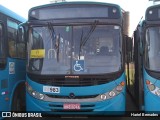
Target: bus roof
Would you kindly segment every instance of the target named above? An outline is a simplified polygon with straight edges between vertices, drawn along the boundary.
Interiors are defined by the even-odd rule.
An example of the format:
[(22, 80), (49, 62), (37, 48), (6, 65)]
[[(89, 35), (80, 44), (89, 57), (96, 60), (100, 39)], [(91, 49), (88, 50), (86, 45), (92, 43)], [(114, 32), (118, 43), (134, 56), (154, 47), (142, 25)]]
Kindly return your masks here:
[[(58, 19), (62, 19), (69, 18), (67, 19), (78, 18), (100, 18), (105, 19), (103, 18), (115, 19), (120, 20), (122, 17), (122, 9), (119, 5), (115, 4), (108, 3), (102, 2), (58, 2), (60, 3), (55, 3), (47, 4), (39, 6), (34, 7), (29, 10), (28, 16), (29, 20), (45, 20)], [(93, 7), (98, 7), (99, 13), (96, 13), (95, 10), (96, 8)], [(77, 9), (76, 11), (77, 8), (82, 10), (80, 12), (78, 15)], [(113, 15), (114, 9), (116, 13), (114, 14)], [(88, 9), (87, 11), (84, 9)], [(58, 12), (59, 14), (56, 13)], [(99, 14), (100, 13), (102, 14)]]
[(152, 5), (148, 7), (147, 6), (146, 12), (148, 9), (157, 8), (155, 7), (160, 7), (160, 4), (155, 4), (157, 5)]
[(30, 11), (37, 9), (42, 8), (53, 6), (60, 5), (67, 5), (76, 4), (74, 5), (83, 4), (88, 4), (89, 6), (89, 4), (93, 5), (94, 4), (105, 5), (114, 6), (120, 9), (121, 10), (122, 10), (120, 6), (116, 4), (101, 2), (96, 2), (82, 1), (78, 1), (74, 2), (62, 2), (47, 4), (34, 7), (32, 7), (29, 11), (30, 14)]
[(147, 8), (145, 12), (145, 20), (148, 21), (155, 21), (159, 22), (160, 20), (160, 5), (159, 4), (157, 5), (153, 5)]
[(25, 22), (27, 20), (16, 13), (1, 5), (0, 6), (0, 12), (12, 18), (21, 22)]

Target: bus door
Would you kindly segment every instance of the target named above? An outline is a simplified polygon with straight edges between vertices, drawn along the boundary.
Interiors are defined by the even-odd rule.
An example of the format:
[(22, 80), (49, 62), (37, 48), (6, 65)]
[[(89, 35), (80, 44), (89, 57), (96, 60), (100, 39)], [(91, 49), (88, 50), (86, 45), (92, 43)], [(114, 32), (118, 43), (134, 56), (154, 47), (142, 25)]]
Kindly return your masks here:
[(2, 22), (0, 20), (0, 111), (8, 111), (9, 109), (9, 87), (8, 82), (9, 84), (8, 77), (8, 72), (7, 68), (6, 55), (5, 43), (5, 39), (4, 26)]

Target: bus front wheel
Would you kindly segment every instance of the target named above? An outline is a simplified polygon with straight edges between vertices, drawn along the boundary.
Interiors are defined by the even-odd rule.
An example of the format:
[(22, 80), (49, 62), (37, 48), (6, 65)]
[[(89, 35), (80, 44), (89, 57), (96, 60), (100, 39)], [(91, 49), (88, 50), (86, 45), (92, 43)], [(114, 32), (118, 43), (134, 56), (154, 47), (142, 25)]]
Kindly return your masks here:
[(20, 86), (19, 84), (19, 88), (18, 86), (16, 90), (15, 90), (12, 102), (12, 106), (11, 110), (14, 111), (25, 111), (25, 86), (26, 85), (22, 84)]

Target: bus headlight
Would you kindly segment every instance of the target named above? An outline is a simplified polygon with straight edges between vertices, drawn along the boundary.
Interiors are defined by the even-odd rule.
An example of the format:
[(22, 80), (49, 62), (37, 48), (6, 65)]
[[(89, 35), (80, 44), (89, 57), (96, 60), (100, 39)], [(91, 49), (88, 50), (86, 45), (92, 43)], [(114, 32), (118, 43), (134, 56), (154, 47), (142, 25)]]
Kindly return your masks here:
[(42, 100), (44, 99), (45, 95), (34, 90), (33, 89), (29, 84), (26, 84), (26, 88), (28, 93), (35, 98)]
[(125, 85), (125, 84), (126, 83), (122, 82), (118, 85), (112, 90), (103, 94), (99, 95), (98, 98), (100, 98), (101, 102), (103, 100), (110, 99), (116, 96), (121, 93)]
[(152, 91), (156, 89), (154, 88), (156, 88), (154, 84), (149, 84), (148, 87), (149, 90)]
[(107, 95), (103, 94), (101, 95), (100, 96), (101, 100), (106, 100), (107, 99)]
[(122, 91), (123, 87), (124, 86), (118, 85), (116, 88), (117, 91)]
[(157, 89), (157, 91), (155, 91), (155, 94), (159, 96), (160, 96), (160, 89)]
[(155, 95), (159, 96), (160, 98), (160, 88), (156, 86), (151, 82), (148, 80), (146, 80), (146, 84), (148, 89), (149, 89), (149, 91)]
[(32, 92), (32, 96), (36, 96), (36, 91), (32, 91), (31, 94)]
[(42, 94), (36, 91), (32, 91), (32, 96), (38, 99), (43, 100), (44, 98), (44, 94)]
[(113, 91), (110, 91), (109, 94), (110, 97), (113, 97), (117, 94)]

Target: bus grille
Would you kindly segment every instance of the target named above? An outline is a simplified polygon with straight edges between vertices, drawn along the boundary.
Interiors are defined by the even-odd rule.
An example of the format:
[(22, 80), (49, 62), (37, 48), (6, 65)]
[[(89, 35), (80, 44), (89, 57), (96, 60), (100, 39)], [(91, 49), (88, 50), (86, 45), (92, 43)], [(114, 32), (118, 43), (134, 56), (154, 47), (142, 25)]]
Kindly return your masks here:
[[(122, 72), (117, 72), (108, 74), (100, 75), (79, 75), (78, 77), (74, 78), (66, 78), (66, 76), (64, 75), (57, 75), (53, 76), (47, 75), (40, 75), (28, 74), (28, 76), (31, 80), (36, 82), (40, 84), (47, 85), (63, 87), (63, 86), (66, 87), (66, 86), (69, 87), (87, 86), (92, 86), (96, 85), (105, 84), (115, 80), (121, 76), (122, 74)], [(69, 76), (68, 74), (67, 76)]]
[[(68, 96), (64, 96), (56, 95), (48, 94), (44, 94), (51, 98), (55, 98), (64, 99), (72, 99)], [(74, 99), (88, 99), (97, 97), (99, 95), (89, 95), (85, 96), (75, 96)]]
[(87, 78), (71, 79), (67, 79), (67, 80), (64, 78), (54, 78), (50, 79), (44, 79), (34, 80), (34, 81), (39, 83), (42, 84), (46, 85), (59, 86), (90, 86), (102, 84), (105, 84), (111, 81), (113, 81), (113, 79), (103, 78)]

